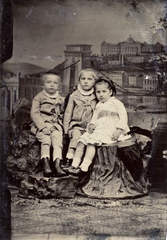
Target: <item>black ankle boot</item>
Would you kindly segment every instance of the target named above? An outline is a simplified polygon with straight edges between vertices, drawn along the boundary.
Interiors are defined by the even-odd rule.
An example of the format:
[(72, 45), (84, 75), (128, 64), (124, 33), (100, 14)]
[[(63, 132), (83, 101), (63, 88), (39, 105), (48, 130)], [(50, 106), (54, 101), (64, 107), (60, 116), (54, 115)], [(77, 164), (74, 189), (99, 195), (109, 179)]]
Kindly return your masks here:
[(52, 176), (52, 172), (49, 164), (49, 158), (42, 158), (41, 161), (42, 161), (43, 173), (44, 177), (51, 177)]
[(57, 158), (54, 162), (55, 176), (58, 177), (62, 177), (67, 175), (67, 173), (62, 169), (60, 164), (61, 160), (60, 158)]

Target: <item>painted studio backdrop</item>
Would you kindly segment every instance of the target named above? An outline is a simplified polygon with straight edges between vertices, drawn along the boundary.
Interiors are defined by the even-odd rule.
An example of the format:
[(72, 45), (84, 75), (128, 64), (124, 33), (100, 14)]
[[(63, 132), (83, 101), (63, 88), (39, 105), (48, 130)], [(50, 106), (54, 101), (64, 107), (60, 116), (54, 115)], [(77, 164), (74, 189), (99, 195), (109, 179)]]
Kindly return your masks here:
[[(1, 84), (0, 88), (1, 100), (1, 111), (0, 120), (3, 131), (7, 133), (2, 135), (5, 176), (5, 185), (11, 196), (11, 203), (10, 222), (6, 231), (11, 233), (14, 239), (21, 239), (18, 234), (46, 234), (55, 235), (57, 240), (61, 236), (77, 236), (82, 240), (86, 236), (101, 236), (103, 240), (113, 236), (121, 237), (125, 236), (146, 239), (165, 239), (166, 229), (166, 215), (167, 179), (166, 175), (167, 165), (167, 144), (166, 140), (167, 126), (167, 5), (165, 0), (134, 0), (130, 1), (122, 0), (27, 0), (13, 0), (6, 4), (6, 21), (11, 34), (7, 36), (2, 30), (1, 63)], [(120, 162), (115, 146), (106, 147), (98, 149), (96, 159), (89, 175), (89, 180), (82, 186), (85, 196), (77, 194), (76, 187), (78, 183), (76, 177), (70, 176), (59, 179), (54, 178), (47, 180), (37, 172), (40, 157), (39, 146), (29, 132), (31, 123), (30, 112), (32, 100), (44, 88), (40, 77), (45, 73), (54, 73), (59, 75), (61, 79), (59, 94), (65, 98), (74, 92), (78, 83), (79, 71), (84, 68), (92, 68), (96, 70), (99, 77), (103, 77), (113, 81), (117, 91), (116, 98), (123, 102), (128, 114), (130, 126), (134, 132), (138, 130), (137, 141), (142, 151), (144, 184), (134, 179), (133, 174), (124, 163)], [(140, 138), (139, 128), (143, 130), (144, 137)], [(63, 156), (65, 158), (66, 147)]]

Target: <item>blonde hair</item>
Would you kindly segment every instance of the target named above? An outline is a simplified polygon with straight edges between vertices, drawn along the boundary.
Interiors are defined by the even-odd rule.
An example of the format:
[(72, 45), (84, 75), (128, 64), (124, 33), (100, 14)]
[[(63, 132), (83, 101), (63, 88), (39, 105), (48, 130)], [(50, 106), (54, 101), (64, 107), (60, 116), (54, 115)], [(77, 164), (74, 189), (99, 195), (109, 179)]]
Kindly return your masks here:
[(43, 81), (43, 84), (46, 79), (48, 75), (52, 75), (53, 76), (58, 77), (59, 85), (61, 83), (61, 79), (59, 75), (52, 73), (44, 73), (41, 77), (42, 83)]
[(92, 68), (84, 68), (86, 69), (82, 69), (79, 73), (79, 75), (78, 79), (80, 80), (81, 77), (84, 72), (90, 72), (92, 76), (95, 80), (98, 78), (96, 70)]

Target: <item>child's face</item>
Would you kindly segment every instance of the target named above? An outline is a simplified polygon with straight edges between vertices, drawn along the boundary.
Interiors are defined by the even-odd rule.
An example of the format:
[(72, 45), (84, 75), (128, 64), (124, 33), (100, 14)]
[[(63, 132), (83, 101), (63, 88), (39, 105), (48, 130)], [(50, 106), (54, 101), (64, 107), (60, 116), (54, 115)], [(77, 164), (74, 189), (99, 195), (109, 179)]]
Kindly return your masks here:
[(44, 81), (44, 88), (47, 93), (51, 95), (54, 95), (56, 92), (57, 91), (59, 90), (59, 84), (60, 84), (59, 82), (60, 80), (58, 76), (52, 75), (46, 75)]
[(100, 83), (102, 84), (97, 84), (95, 90), (96, 95), (98, 100), (103, 103), (107, 101), (112, 95), (113, 91), (108, 88), (108, 84), (106, 83)]
[(83, 72), (81, 76), (79, 82), (80, 80), (80, 84), (83, 90), (87, 91), (91, 90), (95, 83), (95, 80), (92, 75), (91, 72), (85, 72), (87, 71)]

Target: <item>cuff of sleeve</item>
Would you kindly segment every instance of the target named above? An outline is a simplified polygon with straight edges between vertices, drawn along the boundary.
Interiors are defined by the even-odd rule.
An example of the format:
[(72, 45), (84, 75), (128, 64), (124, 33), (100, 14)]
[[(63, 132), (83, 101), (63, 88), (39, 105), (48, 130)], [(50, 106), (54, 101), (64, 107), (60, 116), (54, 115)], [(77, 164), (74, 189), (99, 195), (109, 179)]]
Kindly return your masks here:
[(41, 131), (45, 128), (47, 127), (42, 127), (44, 128), (40, 128), (39, 131)]

